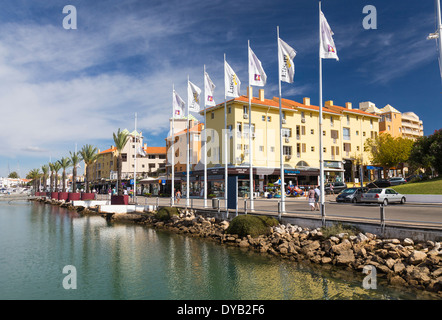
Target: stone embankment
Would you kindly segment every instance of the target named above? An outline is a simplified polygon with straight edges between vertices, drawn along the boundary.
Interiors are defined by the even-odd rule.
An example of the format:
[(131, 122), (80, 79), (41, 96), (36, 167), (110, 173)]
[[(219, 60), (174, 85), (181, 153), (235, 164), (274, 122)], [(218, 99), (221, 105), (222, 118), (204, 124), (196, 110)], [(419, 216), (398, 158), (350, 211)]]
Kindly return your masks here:
[[(229, 228), (229, 221), (220, 220), (213, 217), (198, 215), (192, 210), (179, 210), (179, 216), (173, 216), (167, 221), (161, 221), (155, 218), (155, 214), (100, 214), (111, 221), (120, 222), (132, 222), (181, 234), (210, 239), (225, 245), (235, 246), (273, 255), (296, 261), (309, 261), (316, 264), (333, 265), (360, 272), (368, 265), (375, 266), (378, 277), (386, 279), (388, 283), (394, 286), (408, 287), (425, 290), (436, 293), (442, 298), (442, 250), (440, 242), (429, 241), (416, 243), (411, 239), (381, 239), (377, 235), (369, 233), (360, 233), (353, 235), (342, 233), (326, 237), (320, 229), (311, 229), (289, 224), (272, 227), (269, 234), (254, 238), (250, 236), (244, 237), (224, 232)], [(91, 213), (98, 214), (95, 210), (78, 208), (63, 204), (69, 209), (73, 209), (85, 214)]]
[(263, 253), (267, 253), (284, 258), (296, 261), (308, 261), (318, 264), (339, 266), (361, 272), (364, 266), (371, 265), (376, 268), (377, 276), (386, 279), (390, 285), (416, 288), (438, 293), (442, 298), (442, 250), (440, 242), (427, 241), (423, 243), (416, 243), (411, 239), (380, 239), (375, 234), (361, 233), (354, 235), (342, 233), (326, 238), (319, 228), (313, 230), (288, 224), (276, 226), (271, 229), (270, 235), (253, 238), (249, 236), (241, 238), (234, 234), (226, 234), (225, 230), (229, 227), (229, 221), (219, 221), (212, 217), (205, 217), (183, 212), (166, 222), (157, 220), (152, 216), (140, 218), (140, 222), (151, 227), (168, 230), (177, 233), (192, 235), (196, 237), (209, 238), (223, 244), (245, 248)]

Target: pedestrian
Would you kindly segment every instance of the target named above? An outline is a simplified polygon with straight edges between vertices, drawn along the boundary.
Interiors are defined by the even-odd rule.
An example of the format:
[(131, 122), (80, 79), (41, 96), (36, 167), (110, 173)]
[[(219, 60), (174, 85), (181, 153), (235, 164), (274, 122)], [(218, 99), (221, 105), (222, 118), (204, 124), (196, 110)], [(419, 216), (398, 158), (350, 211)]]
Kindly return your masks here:
[(307, 193), (306, 192), (306, 196), (308, 200), (310, 207), (311, 211), (314, 211), (315, 209), (315, 196), (316, 194), (313, 188), (309, 187), (309, 189)]
[(334, 192), (333, 187), (334, 189), (333, 183), (330, 183), (330, 194), (334, 195)]
[(316, 210), (320, 211), (319, 205), (320, 195), (320, 191), (319, 186), (316, 186), (315, 190), (314, 188), (315, 196), (315, 206)]
[(178, 205), (181, 198), (181, 194), (180, 190), (177, 190), (176, 193), (176, 199)]

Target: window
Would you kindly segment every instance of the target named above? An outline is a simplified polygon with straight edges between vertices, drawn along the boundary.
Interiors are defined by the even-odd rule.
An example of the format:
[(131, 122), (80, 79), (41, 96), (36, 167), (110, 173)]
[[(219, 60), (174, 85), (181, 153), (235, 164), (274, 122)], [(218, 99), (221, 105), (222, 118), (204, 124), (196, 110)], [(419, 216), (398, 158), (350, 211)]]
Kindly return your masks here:
[(370, 128), (373, 128), (373, 119), (370, 119)]
[(229, 106), (228, 108), (228, 112), (230, 115), (231, 111), (231, 106)]
[(311, 129), (311, 134), (314, 135), (314, 129)]
[(146, 165), (142, 164), (142, 168), (145, 168), (145, 166)]
[(289, 137), (293, 136), (291, 134), (291, 128), (282, 128), (282, 136), (285, 137)]
[(313, 152), (315, 151), (315, 147), (313, 145), (311, 148), (312, 153)]
[(243, 108), (243, 112), (244, 114), (248, 114), (248, 106), (244, 105)]
[(350, 128), (343, 128), (343, 140), (350, 140)]
[(271, 116), (267, 116), (267, 121), (270, 122), (271, 122)]
[(303, 110), (301, 113), (301, 119), (305, 119), (305, 113)]
[(155, 155), (148, 155), (148, 159), (155, 159)]
[(127, 162), (127, 153), (123, 153), (122, 155), (121, 153), (122, 158), (122, 162)]
[(238, 122), (236, 127), (237, 133), (237, 138), (241, 138), (242, 134), (242, 123)]
[(266, 121), (266, 116), (264, 115), (262, 115), (262, 121)]
[(330, 126), (333, 127), (334, 125), (334, 121), (333, 116), (330, 116)]
[(260, 152), (264, 152), (264, 146), (259, 146), (259, 150)]
[(344, 152), (351, 152), (351, 144), (349, 143), (345, 143), (344, 142), (343, 147)]
[(339, 155), (339, 147), (337, 146), (335, 147), (336, 155)]
[(283, 146), (283, 155), (292, 155), (292, 147), (290, 146)]
[(304, 143), (302, 143), (302, 152), (305, 153), (306, 151), (306, 144)]
[(326, 131), (324, 129), (323, 134), (323, 136), (326, 136)]
[(364, 130), (363, 135), (364, 136), (366, 136), (366, 132)]
[(323, 152), (326, 153), (327, 151), (326, 152), (326, 147), (323, 147)]
[(305, 126), (301, 126), (301, 135), (305, 135), (306, 133)]
[(282, 119), (286, 120), (284, 119), (286, 119), (286, 115), (285, 111), (282, 111)]
[(357, 151), (360, 151), (360, 147), (358, 145), (357, 147)]
[(359, 131), (357, 129), (356, 131), (356, 136), (360, 135), (359, 134)]
[(275, 147), (273, 146), (270, 147), (270, 152), (275, 152)]
[(242, 150), (242, 144), (237, 144), (237, 150)]
[(212, 112), (211, 115), (211, 119), (214, 119), (214, 112)]
[(297, 150), (297, 156), (300, 157), (301, 149), (301, 144), (299, 143), (298, 142), (296, 146)]
[(339, 134), (338, 130), (331, 130), (331, 138), (333, 139), (337, 139), (339, 138)]
[(164, 154), (160, 155), (159, 154), (159, 159), (166, 159), (166, 155)]
[(347, 125), (350, 125), (350, 116), (348, 115), (346, 116), (347, 120)]

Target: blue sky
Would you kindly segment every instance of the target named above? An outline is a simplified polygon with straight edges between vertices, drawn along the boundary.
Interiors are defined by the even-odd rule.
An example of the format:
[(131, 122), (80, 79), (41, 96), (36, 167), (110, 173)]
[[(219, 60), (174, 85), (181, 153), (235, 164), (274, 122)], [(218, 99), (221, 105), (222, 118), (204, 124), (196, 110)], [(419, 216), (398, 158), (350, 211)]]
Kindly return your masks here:
[[(43, 1), (21, 0), (3, 0), (0, 15), (0, 100), (2, 133), (0, 137), (0, 176), (6, 176), (9, 171), (18, 171), (22, 177), (30, 170), (59, 159), (87, 143), (92, 144), (103, 150), (112, 145), (112, 133), (121, 128), (134, 129), (134, 113), (138, 113), (138, 126), (149, 146), (163, 146), (168, 130), (168, 119), (171, 113), (172, 84), (185, 100), (187, 75), (193, 83), (203, 89), (203, 64), (217, 87), (214, 101), (223, 102), (223, 54), (241, 80), (244, 95), (247, 87), (247, 39), (260, 60), (268, 77), (264, 95), (269, 98), (278, 95), (276, 26), (280, 26), (280, 37), (297, 51), (295, 82), (290, 84), (283, 83), (282, 92), (284, 97), (299, 101), (310, 96), (312, 104), (318, 104), (319, 63), (318, 52), (318, 2), (311, 0), (283, 1), (193, 0), (169, 1), (131, 0), (49, 0)], [(340, 61), (323, 60), (323, 97), (341, 106), (350, 101), (355, 107), (362, 101), (373, 101), (379, 108), (389, 104), (403, 112), (414, 111), (423, 121), (426, 136), (441, 127), (442, 85), (438, 66), (436, 42), (425, 38), (435, 30), (435, 1), (355, 0), (324, 0), (322, 9), (332, 29)], [(64, 30), (62, 9), (66, 5), (74, 5), (77, 10), (77, 30)], [(377, 30), (365, 30), (361, 24), (365, 16), (362, 12), (365, 5), (374, 5), (377, 10)]]

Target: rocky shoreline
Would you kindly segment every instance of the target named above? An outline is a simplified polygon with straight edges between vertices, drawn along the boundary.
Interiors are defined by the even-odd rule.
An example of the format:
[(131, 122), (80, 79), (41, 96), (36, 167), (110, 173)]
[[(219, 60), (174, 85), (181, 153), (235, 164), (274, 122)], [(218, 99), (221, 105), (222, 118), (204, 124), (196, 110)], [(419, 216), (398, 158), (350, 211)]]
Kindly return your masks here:
[[(364, 267), (370, 265), (376, 267), (376, 276), (387, 281), (391, 286), (414, 288), (431, 292), (442, 298), (442, 250), (440, 242), (429, 241), (416, 243), (411, 239), (381, 239), (375, 234), (359, 232), (356, 236), (343, 233), (325, 237), (320, 229), (311, 229), (289, 224), (272, 227), (269, 236), (250, 237), (240, 237), (235, 234), (228, 234), (224, 232), (229, 226), (229, 221), (197, 214), (192, 210), (179, 209), (179, 216), (174, 216), (168, 221), (157, 220), (154, 214), (106, 214), (100, 213), (103, 217), (113, 222), (131, 222), (180, 234), (209, 239), (224, 245), (233, 246), (268, 254), (295, 261), (308, 261), (314, 264), (328, 266), (335, 266), (354, 271), (362, 274)], [(92, 209), (77, 208), (64, 204), (61, 205), (70, 209), (74, 209), (83, 214), (100, 214)]]

